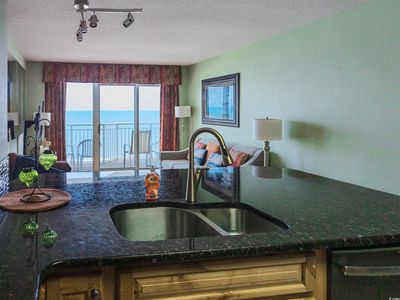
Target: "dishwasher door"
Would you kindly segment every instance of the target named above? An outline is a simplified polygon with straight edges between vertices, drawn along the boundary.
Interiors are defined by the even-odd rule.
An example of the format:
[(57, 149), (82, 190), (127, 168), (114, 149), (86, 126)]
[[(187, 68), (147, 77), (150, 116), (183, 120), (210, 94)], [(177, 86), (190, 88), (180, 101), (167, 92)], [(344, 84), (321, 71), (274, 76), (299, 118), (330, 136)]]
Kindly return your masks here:
[(400, 247), (393, 247), (391, 248), (380, 248), (357, 250), (335, 250), (329, 251), (328, 272), (328, 299), (333, 300), (391, 300), (400, 300)]

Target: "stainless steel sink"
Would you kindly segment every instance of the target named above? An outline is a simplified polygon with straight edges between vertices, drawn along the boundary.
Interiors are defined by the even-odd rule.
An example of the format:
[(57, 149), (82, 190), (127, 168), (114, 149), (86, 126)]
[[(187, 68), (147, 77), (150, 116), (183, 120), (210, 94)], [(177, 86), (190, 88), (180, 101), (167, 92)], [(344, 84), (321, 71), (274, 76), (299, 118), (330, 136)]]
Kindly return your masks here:
[(201, 209), (200, 211), (203, 215), (222, 229), (230, 235), (236, 235), (248, 233), (259, 233), (264, 232), (279, 231), (283, 229), (276, 225), (267, 219), (260, 216), (245, 209), (235, 208), (209, 208), (207, 209)]
[(137, 241), (151, 241), (173, 239), (193, 237), (216, 236), (220, 234), (202, 219), (188, 210), (170, 207), (151, 207), (149, 208), (141, 208), (120, 210), (112, 213), (111, 217), (116, 228), (120, 234), (128, 240)]
[(186, 208), (182, 207), (173, 207), (174, 204), (164, 204), (165, 206), (130, 208), (124, 208), (120, 207), (112, 210), (111, 215), (112, 220), (118, 232), (127, 239), (133, 241), (150, 241), (211, 236), (224, 236), (278, 231), (285, 230), (289, 228), (284, 222), (251, 208), (247, 205), (242, 205), (233, 207), (228, 204), (220, 203), (218, 207), (190, 206)]

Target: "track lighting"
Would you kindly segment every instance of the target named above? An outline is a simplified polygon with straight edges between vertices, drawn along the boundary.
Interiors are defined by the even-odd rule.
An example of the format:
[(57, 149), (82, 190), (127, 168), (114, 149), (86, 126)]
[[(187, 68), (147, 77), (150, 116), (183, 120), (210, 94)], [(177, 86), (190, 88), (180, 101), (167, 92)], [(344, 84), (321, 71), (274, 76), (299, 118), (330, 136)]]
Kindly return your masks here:
[(88, 0), (74, 0), (74, 5), (75, 9), (87, 9), (89, 8), (89, 4)]
[(134, 19), (133, 14), (138, 13), (142, 13), (144, 9), (140, 8), (89, 8), (89, 0), (74, 0), (74, 6), (77, 12), (81, 14), (81, 18), (79, 28), (76, 34), (77, 39), (78, 43), (83, 41), (83, 34), (87, 33), (88, 28), (87, 27), (87, 23), (84, 16), (85, 13), (91, 12), (92, 14), (88, 20), (90, 28), (96, 28), (98, 24), (99, 20), (96, 13), (114, 13), (112, 14), (128, 13), (127, 18), (123, 22), (123, 26), (126, 28), (130, 27), (134, 23)]
[(95, 11), (92, 16), (89, 19), (90, 27), (92, 28), (96, 28), (97, 26), (97, 24), (99, 21), (97, 17)]
[(87, 25), (86, 20), (82, 19), (80, 22), (80, 29), (82, 34), (88, 33), (87, 32)]
[(132, 14), (129, 12), (127, 17), (125, 21), (124, 20), (123, 25), (126, 29), (127, 28), (134, 22), (134, 18)]
[(81, 29), (81, 27), (79, 27), (76, 34), (77, 40), (78, 42), (82, 42), (83, 41), (83, 37)]

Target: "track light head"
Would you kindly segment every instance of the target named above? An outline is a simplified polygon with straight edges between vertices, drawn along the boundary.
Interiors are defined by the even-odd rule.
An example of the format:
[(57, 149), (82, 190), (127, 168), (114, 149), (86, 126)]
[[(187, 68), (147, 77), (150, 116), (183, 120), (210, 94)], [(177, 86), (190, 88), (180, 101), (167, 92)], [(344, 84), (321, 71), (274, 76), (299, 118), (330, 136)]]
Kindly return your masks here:
[(78, 42), (82, 42), (83, 41), (83, 37), (81, 29), (81, 27), (79, 27), (76, 33), (76, 37)]
[(89, 8), (89, 4), (88, 0), (74, 0), (74, 5), (75, 9), (87, 9)]
[(86, 20), (82, 19), (80, 22), (80, 29), (82, 34), (88, 33), (87, 32), (87, 24)]
[(130, 13), (129, 13), (126, 19), (123, 23), (123, 25), (126, 29), (127, 28), (131, 25), (133, 24), (134, 20), (134, 18), (132, 14)]
[(99, 20), (96, 14), (94, 12), (93, 14), (89, 19), (90, 27), (92, 28), (96, 28), (97, 26), (97, 22), (98, 24)]

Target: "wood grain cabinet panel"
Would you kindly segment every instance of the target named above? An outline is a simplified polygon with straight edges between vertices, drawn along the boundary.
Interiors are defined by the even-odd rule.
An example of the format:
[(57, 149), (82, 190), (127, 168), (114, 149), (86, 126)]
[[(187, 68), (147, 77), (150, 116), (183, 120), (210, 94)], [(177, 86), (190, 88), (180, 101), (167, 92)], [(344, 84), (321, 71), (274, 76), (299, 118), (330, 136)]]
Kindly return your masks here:
[[(305, 299), (309, 300), (316, 287), (316, 258), (314, 253), (277, 257), (269, 257), (234, 259), (212, 262), (185, 263), (170, 265), (140, 267), (135, 269), (121, 272), (120, 277), (119, 296), (120, 300), (140, 300), (157, 299), (162, 300), (179, 299), (186, 300), (209, 299), (273, 299), (278, 296), (279, 299)], [(280, 295), (287, 295), (288, 297), (281, 298)], [(303, 298), (297, 295), (306, 295)]]
[(109, 268), (104, 268), (100, 271), (92, 273), (70, 274), (49, 278), (41, 287), (40, 292), (40, 300), (115, 300), (115, 273), (113, 269)]
[[(179, 299), (184, 300), (200, 300), (255, 299), (278, 300), (326, 300), (326, 261), (325, 251), (321, 250), (314, 252), (281, 256), (272, 256), (252, 258), (228, 259), (224, 260), (158, 265), (133, 267), (115, 270), (114, 268), (90, 269), (85, 273), (76, 274), (71, 273), (47, 279), (40, 287), (40, 300), (148, 300), (152, 299), (163, 300)], [(95, 289), (100, 294), (95, 297), (90, 293)]]
[(90, 293), (93, 289), (97, 289), (101, 292), (103, 290), (102, 285), (102, 280), (101, 273), (97, 273), (93, 274), (71, 275), (52, 278), (47, 281), (46, 294), (46, 300), (91, 300)]

